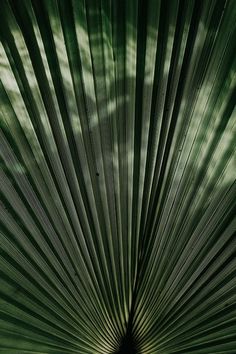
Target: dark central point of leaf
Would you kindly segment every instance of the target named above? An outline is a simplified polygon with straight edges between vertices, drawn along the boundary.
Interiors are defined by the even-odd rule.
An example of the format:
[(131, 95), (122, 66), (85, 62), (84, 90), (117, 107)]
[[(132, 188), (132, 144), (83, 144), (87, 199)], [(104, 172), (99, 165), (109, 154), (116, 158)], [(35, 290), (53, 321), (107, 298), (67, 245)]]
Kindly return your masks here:
[(139, 353), (137, 347), (136, 343), (132, 335), (130, 334), (126, 334), (122, 341), (119, 350), (114, 354), (137, 354)]

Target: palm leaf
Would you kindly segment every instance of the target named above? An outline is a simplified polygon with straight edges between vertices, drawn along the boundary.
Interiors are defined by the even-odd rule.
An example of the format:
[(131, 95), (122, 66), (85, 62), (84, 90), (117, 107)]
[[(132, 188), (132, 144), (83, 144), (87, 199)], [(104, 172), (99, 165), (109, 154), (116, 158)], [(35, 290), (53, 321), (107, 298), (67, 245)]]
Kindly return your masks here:
[(101, 0), (2, 0), (0, 4), (1, 15), (0, 28), (0, 198), (0, 352), (5, 353), (102, 353), (164, 353), (234, 353), (236, 349), (236, 248), (235, 235), (236, 185), (235, 181), (236, 83), (236, 8), (234, 0), (115, 1)]

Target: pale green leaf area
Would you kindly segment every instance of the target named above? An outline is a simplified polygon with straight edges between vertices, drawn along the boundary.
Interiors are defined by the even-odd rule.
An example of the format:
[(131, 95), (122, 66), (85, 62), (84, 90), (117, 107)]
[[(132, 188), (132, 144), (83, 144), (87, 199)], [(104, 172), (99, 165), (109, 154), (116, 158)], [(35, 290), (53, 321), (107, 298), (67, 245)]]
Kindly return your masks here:
[(236, 83), (236, 0), (0, 0), (0, 354), (74, 354), (236, 354), (236, 345)]

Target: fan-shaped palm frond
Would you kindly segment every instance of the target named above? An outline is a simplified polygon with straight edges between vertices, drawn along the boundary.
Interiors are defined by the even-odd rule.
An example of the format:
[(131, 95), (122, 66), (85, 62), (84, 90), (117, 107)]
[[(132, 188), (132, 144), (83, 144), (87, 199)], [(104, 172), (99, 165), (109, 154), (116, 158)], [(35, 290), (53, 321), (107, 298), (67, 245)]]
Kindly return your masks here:
[(236, 353), (236, 222), (235, 218), (236, 202), (235, 164), (236, 103), (236, 2), (232, 0), (126, 0), (1, 0), (0, 5), (0, 198), (0, 353), (77, 353), (81, 354), (136, 353), (144, 354), (195, 353)]

